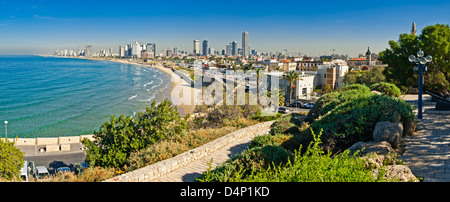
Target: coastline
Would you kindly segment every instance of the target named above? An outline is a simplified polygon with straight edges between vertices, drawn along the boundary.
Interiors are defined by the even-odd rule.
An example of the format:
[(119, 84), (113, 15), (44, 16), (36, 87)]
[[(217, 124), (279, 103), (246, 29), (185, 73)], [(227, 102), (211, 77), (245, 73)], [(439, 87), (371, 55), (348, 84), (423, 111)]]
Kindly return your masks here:
[[(82, 59), (102, 61), (108, 61), (126, 64), (139, 65), (147, 67), (155, 68), (167, 74), (171, 77), (171, 87), (170, 94), (171, 96), (166, 99), (170, 99), (174, 103), (175, 99), (172, 93), (176, 90), (179, 92), (190, 92), (191, 94), (190, 98), (194, 98), (194, 94), (198, 93), (198, 91), (176, 74), (169, 68), (164, 67), (161, 63), (145, 63), (131, 62), (126, 59), (115, 59), (93, 58), (77, 58), (78, 59)], [(192, 115), (194, 113), (195, 107), (191, 99), (190, 101), (182, 100), (177, 100), (178, 102), (185, 103), (191, 103), (190, 105), (182, 104), (176, 105), (179, 113), (182, 117), (188, 114)]]

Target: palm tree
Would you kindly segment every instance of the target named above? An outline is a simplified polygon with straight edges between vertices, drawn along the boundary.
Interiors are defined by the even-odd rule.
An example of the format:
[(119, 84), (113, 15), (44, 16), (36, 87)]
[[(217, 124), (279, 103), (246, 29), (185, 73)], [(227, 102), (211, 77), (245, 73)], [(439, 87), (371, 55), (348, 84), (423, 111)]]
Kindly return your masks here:
[(256, 77), (257, 81), (256, 79), (257, 85), (257, 104), (260, 104), (259, 93), (259, 87), (260, 73), (261, 69), (259, 68), (257, 68), (256, 71), (256, 75), (257, 79)]
[(294, 86), (294, 81), (296, 81), (301, 78), (300, 77), (299, 73), (298, 73), (294, 71), (288, 71), (283, 74), (283, 78), (289, 81), (290, 85), (290, 96), (289, 103), (292, 103), (292, 93)]

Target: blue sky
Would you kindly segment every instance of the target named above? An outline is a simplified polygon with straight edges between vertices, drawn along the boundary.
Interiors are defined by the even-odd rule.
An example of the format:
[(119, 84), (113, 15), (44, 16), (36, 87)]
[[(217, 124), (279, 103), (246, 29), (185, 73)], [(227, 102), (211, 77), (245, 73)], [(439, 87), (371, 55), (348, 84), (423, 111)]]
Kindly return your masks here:
[(298, 53), (312, 55), (319, 55), (332, 53), (331, 49), (336, 49), (336, 53), (347, 54), (352, 57), (367, 50), (367, 46), (371, 47), (372, 52), (378, 52), (385, 49), (389, 40), (397, 40), (400, 33), (410, 32), (411, 24), (415, 20), (419, 33), (423, 27), (437, 23), (450, 24), (450, 1), (412, 1), (294, 1), (289, 0), (281, 1), (267, 0), (253, 1), (238, 0), (216, 1), (148, 1), (135, 0), (131, 1), (40, 1), (22, 0), (14, 1), (0, 0), (0, 54), (28, 54), (51, 53), (56, 49), (76, 49), (90, 43), (96, 51), (102, 48), (112, 48), (117, 52), (118, 46), (136, 41), (143, 43), (155, 42), (160, 50), (177, 46), (182, 50), (192, 51), (192, 40), (197, 39), (202, 40), (206, 39), (215, 50), (223, 50), (226, 44), (234, 40), (241, 44), (241, 32), (246, 31), (250, 32), (250, 48), (265, 52), (280, 52), (286, 49), (291, 53)]

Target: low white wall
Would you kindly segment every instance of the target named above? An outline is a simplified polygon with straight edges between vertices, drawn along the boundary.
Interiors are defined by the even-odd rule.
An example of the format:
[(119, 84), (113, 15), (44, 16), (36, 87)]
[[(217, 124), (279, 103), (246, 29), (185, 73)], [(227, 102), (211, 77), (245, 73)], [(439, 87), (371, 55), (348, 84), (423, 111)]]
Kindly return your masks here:
[(37, 138), (8, 138), (8, 141), (16, 143), (14, 144), (16, 145), (21, 145), (19, 146), (26, 145), (48, 145), (65, 144), (76, 143), (80, 143), (82, 139), (86, 138), (92, 140), (94, 140), (93, 135), (82, 135), (78, 136), (74, 136), (56, 137), (51, 137), (45, 138), (41, 137)]

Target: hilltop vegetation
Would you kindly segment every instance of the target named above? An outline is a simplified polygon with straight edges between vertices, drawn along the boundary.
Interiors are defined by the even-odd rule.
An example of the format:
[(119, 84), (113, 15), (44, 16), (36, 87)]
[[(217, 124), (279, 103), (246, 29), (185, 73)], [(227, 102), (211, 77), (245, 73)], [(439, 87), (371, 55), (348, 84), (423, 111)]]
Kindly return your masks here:
[(374, 167), (366, 157), (359, 156), (358, 153), (350, 155), (347, 148), (358, 141), (367, 141), (372, 139), (371, 135), (376, 123), (380, 121), (401, 121), (405, 126), (405, 133), (410, 133), (415, 125), (412, 107), (402, 100), (385, 94), (379, 95), (371, 92), (369, 87), (359, 84), (348, 86), (322, 96), (311, 110), (303, 123), (292, 116), (280, 118), (272, 124), (270, 134), (254, 138), (251, 143), (249, 148), (215, 169), (204, 173), (198, 180), (204, 182), (226, 181), (231, 182), (254, 181), (279, 181), (286, 182), (290, 181), (301, 182), (312, 181), (316, 182), (331, 181), (386, 181), (384, 166), (398, 163), (394, 156), (390, 161), (385, 161), (382, 167), (376, 167), (378, 175), (373, 174)]

